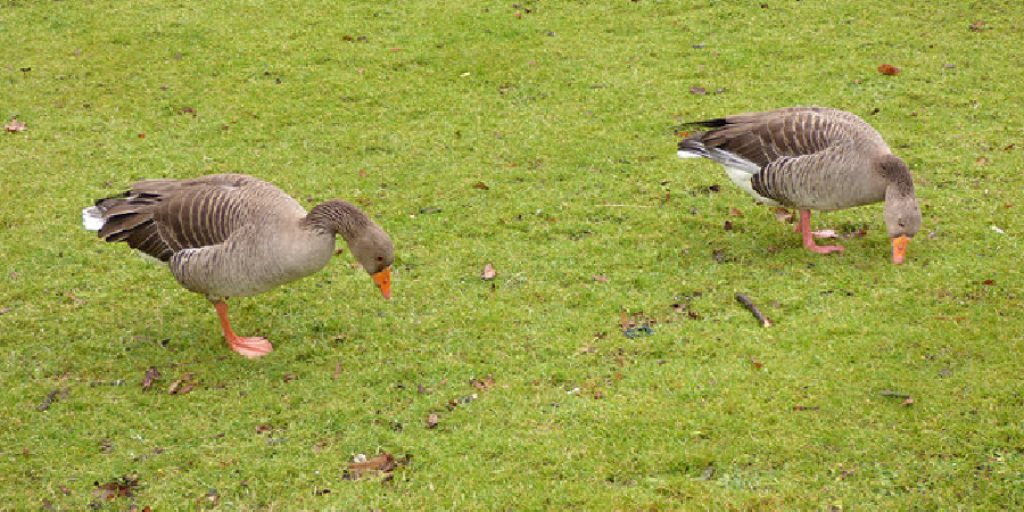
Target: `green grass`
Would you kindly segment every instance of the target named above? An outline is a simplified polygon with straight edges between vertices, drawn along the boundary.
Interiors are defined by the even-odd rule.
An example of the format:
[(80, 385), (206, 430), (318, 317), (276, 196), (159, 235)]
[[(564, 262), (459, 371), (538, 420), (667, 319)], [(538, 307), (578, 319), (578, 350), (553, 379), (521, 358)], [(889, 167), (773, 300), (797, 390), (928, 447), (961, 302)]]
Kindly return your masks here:
[[(0, 137), (0, 509), (84, 510), (97, 501), (93, 485), (136, 473), (135, 495), (100, 504), (109, 510), (211, 508), (211, 488), (222, 510), (336, 510), (1015, 509), (1024, 506), (1021, 247), (1024, 169), (1023, 9), (1015, 1), (955, 2), (530, 2), (517, 18), (513, 2), (55, 2), (0, 0), (0, 122), (17, 116), (29, 130)], [(227, 352), (208, 302), (178, 287), (168, 272), (80, 229), (79, 209), (144, 177), (187, 177), (216, 172), (245, 172), (271, 180), (308, 205), (335, 196), (357, 201), (391, 233), (397, 248), (394, 300), (386, 303), (347, 253), (314, 276), (257, 297), (232, 301), (237, 331), (268, 336), (277, 346), (273, 355), (253, 363)], [(868, 226), (866, 237), (845, 240), (846, 253), (826, 258), (803, 251), (797, 236), (730, 184), (721, 169), (706, 161), (678, 161), (672, 127), (682, 121), (799, 104), (827, 105), (854, 111), (875, 125), (915, 174), (925, 222), (904, 266), (890, 265), (880, 205), (814, 216), (815, 226)], [(389, 482), (340, 478), (353, 454), (413, 455)], [(628, 340), (618, 326), (623, 310), (656, 318), (655, 334)], [(748, 293), (777, 324), (763, 330), (732, 296)], [(189, 395), (168, 395), (167, 386), (189, 371), (199, 383)], [(150, 365), (165, 375), (148, 393), (139, 384)], [(36, 408), (54, 389), (67, 391), (43, 413)], [(700, 315), (695, 320), (669, 307), (684, 300)], [(499, 271), (493, 283), (477, 277), (486, 262)], [(494, 388), (477, 390), (469, 380), (492, 375)], [(892, 78), (875, 71), (884, 62), (903, 69)], [(446, 403), (475, 393), (478, 399), (449, 410)], [(911, 407), (883, 391), (910, 394)], [(435, 430), (424, 427), (431, 412), (441, 417)], [(691, 95), (694, 85), (723, 93)]]

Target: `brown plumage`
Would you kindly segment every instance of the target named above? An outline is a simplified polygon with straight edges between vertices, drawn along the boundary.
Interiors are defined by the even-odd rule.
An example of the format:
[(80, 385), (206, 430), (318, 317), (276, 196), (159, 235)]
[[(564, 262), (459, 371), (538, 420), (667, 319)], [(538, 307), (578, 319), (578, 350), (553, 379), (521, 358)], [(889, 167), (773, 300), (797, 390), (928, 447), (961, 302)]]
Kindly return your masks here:
[(221, 174), (186, 180), (142, 180), (122, 195), (98, 200), (95, 206), (83, 210), (83, 220), (87, 229), (97, 230), (100, 237), (109, 242), (126, 242), (129, 246), (166, 263), (174, 276), (185, 288), (204, 295), (217, 307), (225, 335), (233, 349), (249, 357), (257, 357), (270, 351), (270, 345), (263, 339), (237, 337), (231, 330), (225, 301), (227, 297), (253, 295), (310, 274), (326, 265), (334, 251), (336, 235), (341, 235), (358, 261), (374, 278), (385, 297), (390, 297), (390, 266), (393, 260), (392, 242), (386, 233), (355, 206), (340, 200), (329, 201), (316, 206), (308, 213), (291, 197), (270, 183), (242, 174)]
[(841, 246), (816, 246), (809, 225), (810, 210), (832, 210), (885, 201), (885, 218), (889, 235), (893, 240), (893, 260), (901, 263), (906, 245), (920, 228), (921, 219), (911, 175), (905, 163), (893, 154), (878, 132), (853, 113), (821, 107), (795, 107), (763, 112), (741, 114), (683, 125), (707, 129), (690, 135), (678, 144), (678, 155), (683, 158), (707, 158), (722, 164), (731, 180), (762, 203), (788, 206), (801, 210), (801, 222), (798, 228), (804, 235), (804, 245), (812, 251), (826, 253), (843, 250)]

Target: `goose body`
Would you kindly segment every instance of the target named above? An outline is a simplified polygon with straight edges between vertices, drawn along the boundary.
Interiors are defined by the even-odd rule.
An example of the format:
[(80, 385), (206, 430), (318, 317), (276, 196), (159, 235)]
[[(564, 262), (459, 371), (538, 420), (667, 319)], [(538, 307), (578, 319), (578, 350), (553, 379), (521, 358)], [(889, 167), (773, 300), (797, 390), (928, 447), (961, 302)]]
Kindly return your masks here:
[(268, 182), (243, 174), (219, 174), (184, 180), (142, 180), (122, 195), (98, 200), (95, 206), (83, 209), (83, 224), (108, 242), (126, 242), (129, 246), (166, 263), (170, 271), (183, 287), (207, 297), (216, 307), (231, 348), (251, 358), (270, 352), (270, 344), (261, 338), (243, 338), (235, 336), (227, 319), (226, 298), (254, 295), (316, 272), (327, 264), (334, 252), (336, 234), (345, 239), (354, 255), (378, 285), (386, 298), (390, 296), (390, 266), (393, 260), (393, 246), (386, 233), (355, 206), (340, 200), (329, 201), (316, 206), (309, 213), (293, 198)]
[(682, 158), (708, 158), (723, 165), (731, 181), (763, 203), (798, 208), (802, 214), (798, 230), (804, 234), (804, 245), (813, 252), (826, 253), (843, 250), (842, 246), (816, 246), (809, 226), (810, 210), (834, 210), (886, 201), (885, 216), (888, 232), (893, 241), (893, 261), (901, 264), (909, 240), (919, 230), (921, 220), (911, 175), (905, 163), (893, 154), (879, 133), (855, 114), (823, 107), (795, 107), (762, 112), (741, 114), (685, 125), (705, 129), (688, 136), (678, 144), (678, 155)]

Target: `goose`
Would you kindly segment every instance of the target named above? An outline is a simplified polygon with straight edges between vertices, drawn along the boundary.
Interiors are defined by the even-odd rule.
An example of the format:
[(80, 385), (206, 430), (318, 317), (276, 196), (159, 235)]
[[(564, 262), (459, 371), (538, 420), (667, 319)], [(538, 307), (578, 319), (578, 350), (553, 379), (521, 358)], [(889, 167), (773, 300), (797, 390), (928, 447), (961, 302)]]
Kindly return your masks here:
[(829, 211), (884, 201), (884, 218), (892, 247), (892, 261), (897, 265), (903, 263), (910, 240), (921, 228), (921, 215), (917, 202), (911, 173), (903, 160), (893, 154), (878, 132), (854, 113), (823, 107), (792, 107), (763, 112), (745, 113), (682, 125), (705, 129), (689, 135), (677, 145), (680, 158), (707, 158), (722, 165), (731, 181), (762, 203), (800, 209), (800, 219), (795, 229), (802, 234), (804, 248), (821, 255), (844, 250), (841, 245), (818, 246), (813, 238), (825, 232), (812, 232), (810, 226), (810, 210)]
[(217, 174), (183, 180), (153, 179), (138, 181), (121, 195), (100, 199), (82, 211), (84, 227), (108, 242), (126, 242), (128, 246), (167, 264), (174, 277), (186, 289), (204, 295), (213, 305), (230, 349), (247, 358), (263, 357), (274, 349), (266, 338), (238, 336), (232, 328), (228, 315), (227, 298), (254, 295), (314, 273), (325, 266), (335, 252), (335, 236), (341, 234), (355, 258), (372, 277), (385, 299), (390, 299), (393, 246), (389, 236), (360, 209), (343, 200), (331, 200), (313, 207), (309, 213), (293, 198), (269, 182), (244, 174)]

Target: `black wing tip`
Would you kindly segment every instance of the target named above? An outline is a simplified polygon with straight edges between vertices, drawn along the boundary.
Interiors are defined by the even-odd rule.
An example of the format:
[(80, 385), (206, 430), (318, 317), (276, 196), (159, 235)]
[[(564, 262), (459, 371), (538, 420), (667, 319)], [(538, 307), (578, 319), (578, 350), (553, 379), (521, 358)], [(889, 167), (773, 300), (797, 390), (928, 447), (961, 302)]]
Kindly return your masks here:
[(707, 128), (720, 128), (726, 126), (727, 122), (726, 118), (717, 118), (713, 119), (700, 121), (695, 121), (681, 124), (679, 128), (692, 128), (696, 127)]

